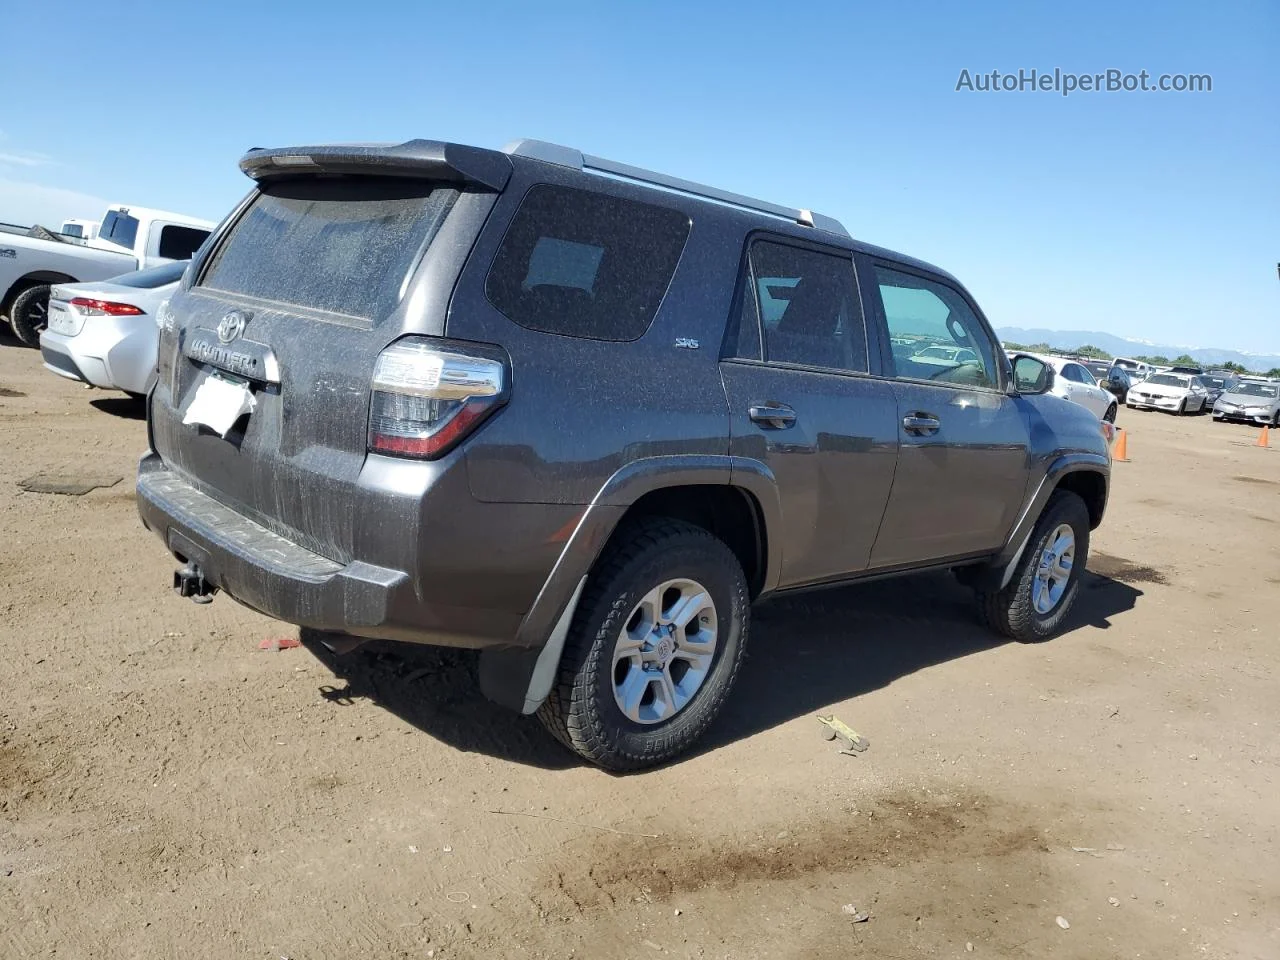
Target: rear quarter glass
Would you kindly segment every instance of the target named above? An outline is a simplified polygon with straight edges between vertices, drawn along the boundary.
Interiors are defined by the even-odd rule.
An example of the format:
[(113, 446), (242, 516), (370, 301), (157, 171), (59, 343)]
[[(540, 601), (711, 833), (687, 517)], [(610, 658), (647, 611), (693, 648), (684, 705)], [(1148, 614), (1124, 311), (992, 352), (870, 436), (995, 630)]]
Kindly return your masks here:
[(432, 181), (385, 177), (343, 177), (330, 179), (302, 178), (265, 184), (219, 246), (200, 284), (209, 290), (367, 322), (387, 313), (398, 302), (404, 278), (433, 238), (457, 197), (459, 191)]
[(565, 336), (606, 341), (634, 341), (647, 331), (669, 286), (690, 231), (690, 218), (682, 211), (591, 191), (540, 183), (529, 189), (505, 234), (486, 279), (486, 297), (506, 317), (528, 329)]

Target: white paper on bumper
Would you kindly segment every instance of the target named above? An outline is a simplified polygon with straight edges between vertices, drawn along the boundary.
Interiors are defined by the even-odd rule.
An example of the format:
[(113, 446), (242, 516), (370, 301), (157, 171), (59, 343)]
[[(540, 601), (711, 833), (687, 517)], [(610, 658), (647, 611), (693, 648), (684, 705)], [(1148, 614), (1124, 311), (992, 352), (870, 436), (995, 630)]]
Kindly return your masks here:
[(239, 417), (254, 410), (256, 402), (247, 383), (225, 379), (215, 375), (209, 375), (197, 388), (184, 416), (183, 423), (203, 425), (224, 437)]

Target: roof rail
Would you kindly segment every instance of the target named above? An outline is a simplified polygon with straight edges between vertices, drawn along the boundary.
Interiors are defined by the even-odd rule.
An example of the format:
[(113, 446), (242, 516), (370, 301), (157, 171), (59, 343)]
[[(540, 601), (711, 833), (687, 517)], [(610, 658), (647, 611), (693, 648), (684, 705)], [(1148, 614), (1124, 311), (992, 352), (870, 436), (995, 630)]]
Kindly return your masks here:
[(846, 237), (850, 236), (846, 228), (836, 219), (804, 209), (792, 208), (721, 190), (717, 188), (583, 153), (577, 149), (537, 140), (521, 139), (508, 144), (502, 151), (507, 154), (534, 159), (578, 170), (602, 173), (766, 214)]

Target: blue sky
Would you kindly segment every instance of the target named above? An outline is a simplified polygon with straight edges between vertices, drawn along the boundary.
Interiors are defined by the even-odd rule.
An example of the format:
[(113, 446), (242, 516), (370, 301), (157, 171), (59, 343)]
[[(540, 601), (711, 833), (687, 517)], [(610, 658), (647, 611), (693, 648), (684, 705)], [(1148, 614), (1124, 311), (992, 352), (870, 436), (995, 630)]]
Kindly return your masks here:
[[(1178, 2), (1125, 10), (1111, 3), (947, 3), (484, 3), (166, 3), (9, 0), (3, 19), (6, 36), (36, 38), (28, 66), (7, 71), (0, 107), (0, 221), (95, 217), (108, 199), (220, 218), (249, 186), (235, 165), (245, 148), (342, 140), (445, 139), (496, 147), (518, 136), (535, 137), (839, 217), (856, 237), (929, 259), (961, 277), (996, 324), (1103, 331), (1166, 343), (1280, 353), (1280, 5), (1270, 0), (1213, 5)], [(1065, 70), (1211, 74), (1212, 93), (956, 93), (961, 69), (974, 73)]]

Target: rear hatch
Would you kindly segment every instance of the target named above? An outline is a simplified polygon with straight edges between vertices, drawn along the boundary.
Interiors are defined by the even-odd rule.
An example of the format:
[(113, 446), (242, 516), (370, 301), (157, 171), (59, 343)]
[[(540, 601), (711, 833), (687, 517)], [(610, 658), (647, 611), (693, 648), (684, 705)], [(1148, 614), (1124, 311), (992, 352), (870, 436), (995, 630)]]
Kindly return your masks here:
[[(152, 409), (152, 445), (166, 462), (202, 490), (280, 534), (340, 563), (352, 561), (360, 515), (357, 485), (366, 459), (372, 375), (380, 352), (405, 333), (441, 334), (454, 279), (506, 175), (480, 151), (418, 141), (390, 148), (331, 148), (252, 152), (241, 164), (260, 186), (197, 263), (191, 286), (176, 293), (161, 324), (160, 379)], [(227, 434), (183, 422), (198, 389), (211, 377), (249, 382), (253, 410), (237, 417)]]

